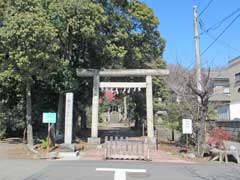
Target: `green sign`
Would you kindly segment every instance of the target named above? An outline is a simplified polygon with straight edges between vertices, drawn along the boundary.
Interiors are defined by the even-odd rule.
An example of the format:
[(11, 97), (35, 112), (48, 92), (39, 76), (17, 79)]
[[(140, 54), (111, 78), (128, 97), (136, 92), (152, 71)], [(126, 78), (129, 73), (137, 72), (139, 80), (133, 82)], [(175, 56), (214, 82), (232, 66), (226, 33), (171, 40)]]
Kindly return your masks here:
[(46, 112), (48, 113), (43, 113), (43, 123), (56, 123), (56, 113)]

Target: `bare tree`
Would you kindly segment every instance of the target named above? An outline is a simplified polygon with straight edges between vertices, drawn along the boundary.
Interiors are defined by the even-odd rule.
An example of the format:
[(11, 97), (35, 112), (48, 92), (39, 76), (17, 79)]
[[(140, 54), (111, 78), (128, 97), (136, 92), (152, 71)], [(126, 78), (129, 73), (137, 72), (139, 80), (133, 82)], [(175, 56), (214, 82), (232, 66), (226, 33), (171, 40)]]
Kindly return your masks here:
[(206, 135), (205, 129), (205, 125), (206, 121), (208, 118), (209, 99), (210, 95), (210, 89), (208, 83), (209, 83), (210, 75), (210, 69), (209, 69), (206, 76), (203, 79), (201, 83), (202, 85), (202, 90), (198, 90), (195, 82), (194, 84), (192, 78), (189, 78), (188, 85), (189, 87), (196, 96), (200, 98), (199, 111), (198, 122), (199, 120), (199, 132), (197, 144), (197, 155), (200, 157), (202, 153), (203, 149), (201, 148), (204, 146), (202, 146), (205, 142), (205, 133)]
[(197, 118), (198, 108), (198, 104), (196, 100), (196, 96), (189, 87), (188, 85), (189, 77), (193, 76), (192, 75), (192, 71), (184, 68), (181, 65), (177, 64), (172, 64), (167, 66), (170, 71), (170, 75), (167, 80), (166, 82), (168, 86), (176, 97), (177, 100), (180, 105), (181, 110), (182, 118), (190, 118), (195, 119)]
[[(180, 100), (179, 102), (182, 114), (182, 118), (192, 118), (194, 121), (194, 133), (192, 136), (192, 140), (197, 146), (197, 154), (199, 157), (202, 153), (202, 146), (205, 142), (205, 123), (208, 118), (209, 100), (210, 95), (211, 91), (209, 87), (210, 73), (210, 69), (207, 71), (203, 71), (202, 76), (202, 89), (200, 92), (197, 88), (196, 82), (194, 77), (195, 77), (195, 70), (184, 69), (181, 65), (177, 64), (178, 65), (169, 65), (168, 68), (170, 71), (170, 75), (167, 80), (167, 84), (169, 87)], [(198, 96), (201, 101), (198, 103)]]

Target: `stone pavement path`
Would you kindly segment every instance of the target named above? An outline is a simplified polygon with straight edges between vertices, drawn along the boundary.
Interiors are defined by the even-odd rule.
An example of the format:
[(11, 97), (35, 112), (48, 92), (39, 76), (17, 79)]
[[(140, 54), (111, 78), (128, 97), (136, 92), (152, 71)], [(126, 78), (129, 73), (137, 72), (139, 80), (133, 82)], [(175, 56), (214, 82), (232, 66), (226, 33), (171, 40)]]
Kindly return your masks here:
[(99, 130), (99, 135), (103, 140), (105, 136), (111, 137), (110, 136), (127, 137), (140, 137), (141, 135), (141, 130), (136, 130), (132, 128), (126, 124), (122, 123), (110, 123), (100, 127)]

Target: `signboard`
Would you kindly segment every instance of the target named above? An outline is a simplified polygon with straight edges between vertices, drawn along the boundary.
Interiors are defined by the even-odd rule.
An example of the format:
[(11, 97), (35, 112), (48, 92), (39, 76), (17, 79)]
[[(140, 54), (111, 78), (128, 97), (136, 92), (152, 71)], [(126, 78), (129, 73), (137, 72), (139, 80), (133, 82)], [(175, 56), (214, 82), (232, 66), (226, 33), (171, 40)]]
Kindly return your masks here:
[(190, 119), (182, 119), (182, 130), (183, 134), (192, 134), (192, 120)]
[(56, 113), (46, 112), (47, 113), (43, 113), (43, 123), (56, 123)]

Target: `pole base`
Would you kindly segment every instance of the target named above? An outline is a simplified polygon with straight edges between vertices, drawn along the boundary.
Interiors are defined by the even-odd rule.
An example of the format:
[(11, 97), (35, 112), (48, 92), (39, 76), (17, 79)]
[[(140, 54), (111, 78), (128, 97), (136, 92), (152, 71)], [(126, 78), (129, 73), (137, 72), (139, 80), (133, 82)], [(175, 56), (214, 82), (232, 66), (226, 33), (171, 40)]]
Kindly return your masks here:
[(75, 151), (75, 145), (73, 144), (62, 144), (59, 146), (62, 151), (70, 152), (68, 151), (73, 152)]
[(153, 149), (157, 149), (157, 141), (156, 137), (148, 137), (147, 140), (148, 142), (149, 148)]

